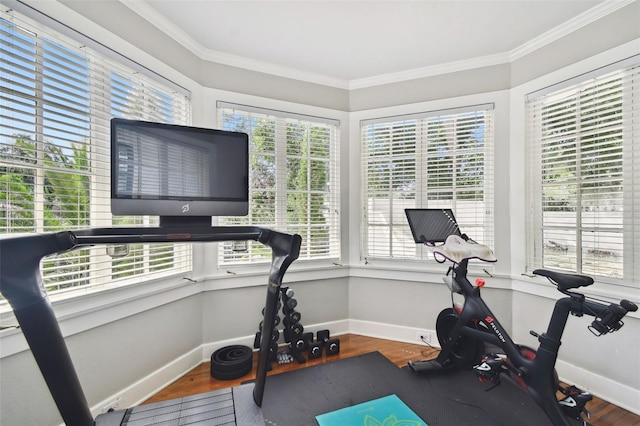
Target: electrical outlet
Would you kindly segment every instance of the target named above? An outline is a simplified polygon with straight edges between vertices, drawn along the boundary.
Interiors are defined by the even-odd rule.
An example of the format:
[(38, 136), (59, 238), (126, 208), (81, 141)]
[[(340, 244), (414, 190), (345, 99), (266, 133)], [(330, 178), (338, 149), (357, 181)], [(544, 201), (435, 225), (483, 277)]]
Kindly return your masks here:
[(418, 331), (416, 334), (416, 338), (419, 342), (431, 344), (431, 334), (429, 331), (421, 330), (423, 331)]
[(121, 404), (121, 397), (119, 397), (102, 407), (102, 413), (104, 413), (112, 411), (117, 411), (119, 408)]

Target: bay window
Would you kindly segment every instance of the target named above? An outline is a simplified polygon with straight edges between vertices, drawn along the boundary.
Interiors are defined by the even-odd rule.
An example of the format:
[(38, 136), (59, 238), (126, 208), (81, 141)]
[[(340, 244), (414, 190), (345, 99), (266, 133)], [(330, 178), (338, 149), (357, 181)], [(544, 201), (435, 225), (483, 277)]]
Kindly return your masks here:
[[(58, 23), (46, 17), (34, 20), (15, 11), (3, 10), (0, 14), (0, 230), (3, 234), (30, 232), (44, 232), (92, 227), (109, 227), (115, 225), (153, 225), (157, 219), (120, 217), (112, 218), (110, 211), (110, 151), (109, 119), (116, 117), (185, 124), (190, 120), (190, 104), (188, 92), (149, 71), (141, 72), (140, 66), (73, 31), (58, 32)], [(44, 286), (50, 291), (90, 286), (125, 279), (190, 270), (190, 248), (185, 245), (150, 245), (140, 244), (127, 247), (90, 247), (43, 259)]]
[(601, 277), (614, 283), (637, 286), (640, 281), (640, 268), (637, 264), (640, 253), (640, 142), (640, 58), (636, 57), (529, 95), (527, 102), (528, 186), (530, 212), (528, 219), (528, 268), (544, 267)]

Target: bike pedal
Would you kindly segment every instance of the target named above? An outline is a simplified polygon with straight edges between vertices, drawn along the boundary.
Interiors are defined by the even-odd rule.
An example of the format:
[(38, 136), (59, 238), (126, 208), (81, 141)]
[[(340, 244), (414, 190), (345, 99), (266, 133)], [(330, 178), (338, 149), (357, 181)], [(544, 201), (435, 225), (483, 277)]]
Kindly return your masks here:
[(563, 399), (557, 401), (567, 416), (577, 419), (580, 419), (583, 412), (589, 420), (591, 417), (590, 413), (585, 406), (588, 401), (592, 400), (593, 396), (589, 392), (583, 391), (573, 385), (570, 388), (560, 390), (566, 395)]
[(486, 382), (493, 383), (495, 384), (485, 391), (490, 391), (501, 384), (500, 375), (503, 371), (504, 362), (502, 358), (495, 354), (486, 354), (481, 360), (480, 364), (473, 366), (473, 369), (477, 376), (480, 382)]

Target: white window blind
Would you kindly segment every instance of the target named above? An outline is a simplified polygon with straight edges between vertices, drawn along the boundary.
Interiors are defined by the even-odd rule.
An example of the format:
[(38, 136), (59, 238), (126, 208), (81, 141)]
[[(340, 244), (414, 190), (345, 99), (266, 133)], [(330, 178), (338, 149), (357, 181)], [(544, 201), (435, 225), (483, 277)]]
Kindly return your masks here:
[(528, 268), (544, 267), (608, 278), (620, 284), (637, 285), (640, 281), (640, 269), (637, 265), (640, 253), (640, 138), (640, 57), (635, 57), (632, 65), (616, 64), (571, 84), (530, 96), (527, 102), (528, 186), (530, 212), (528, 219)]
[(493, 246), (493, 105), (479, 105), (451, 110), (435, 111), (404, 116), (364, 121), (361, 126), (362, 136), (363, 210), (363, 256), (367, 259), (427, 259), (427, 253), (414, 243), (404, 212), (405, 208), (452, 208), (463, 232), (475, 240)]
[[(218, 122), (221, 129), (248, 133), (250, 140), (250, 204), (248, 217), (222, 218), (222, 224), (248, 224), (269, 227), (280, 231), (300, 234), (303, 239), (299, 259), (304, 260), (325, 259), (336, 260), (340, 258), (339, 199), (339, 122), (335, 120), (264, 109), (241, 105), (218, 102)], [(229, 243), (221, 243), (219, 264), (226, 265), (244, 263), (267, 262), (272, 254), (260, 244), (249, 242), (247, 246)]]
[[(59, 24), (44, 17), (34, 20), (15, 11), (2, 10), (0, 18), (0, 233), (42, 232), (117, 225), (149, 225), (158, 219), (124, 217), (112, 218), (110, 211), (110, 182), (109, 121), (112, 116), (183, 124), (190, 120), (189, 96), (185, 91), (129, 67), (125, 58), (116, 62), (117, 54), (104, 55), (104, 46), (91, 47), (80, 33), (75, 39), (52, 29)], [(88, 248), (46, 258), (42, 267), (45, 285), (51, 292), (78, 286), (88, 287), (121, 279), (146, 279), (155, 274), (173, 273), (190, 269), (190, 251), (186, 245), (156, 245), (134, 244), (129, 246)]]

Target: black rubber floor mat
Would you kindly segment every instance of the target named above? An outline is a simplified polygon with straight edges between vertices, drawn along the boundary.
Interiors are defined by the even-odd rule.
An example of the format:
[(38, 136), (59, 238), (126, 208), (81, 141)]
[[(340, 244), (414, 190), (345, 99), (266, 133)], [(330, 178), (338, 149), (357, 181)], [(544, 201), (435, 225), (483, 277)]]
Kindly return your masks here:
[(335, 361), (268, 377), (262, 408), (265, 424), (273, 426), (316, 425), (315, 416), (392, 394), (396, 394), (403, 401), (430, 426), (539, 426), (551, 424), (544, 413), (530, 397), (513, 383), (506, 382), (487, 393), (488, 385), (479, 382), (472, 371), (458, 371), (427, 376), (418, 374), (406, 368), (399, 368), (379, 353), (374, 353)]

